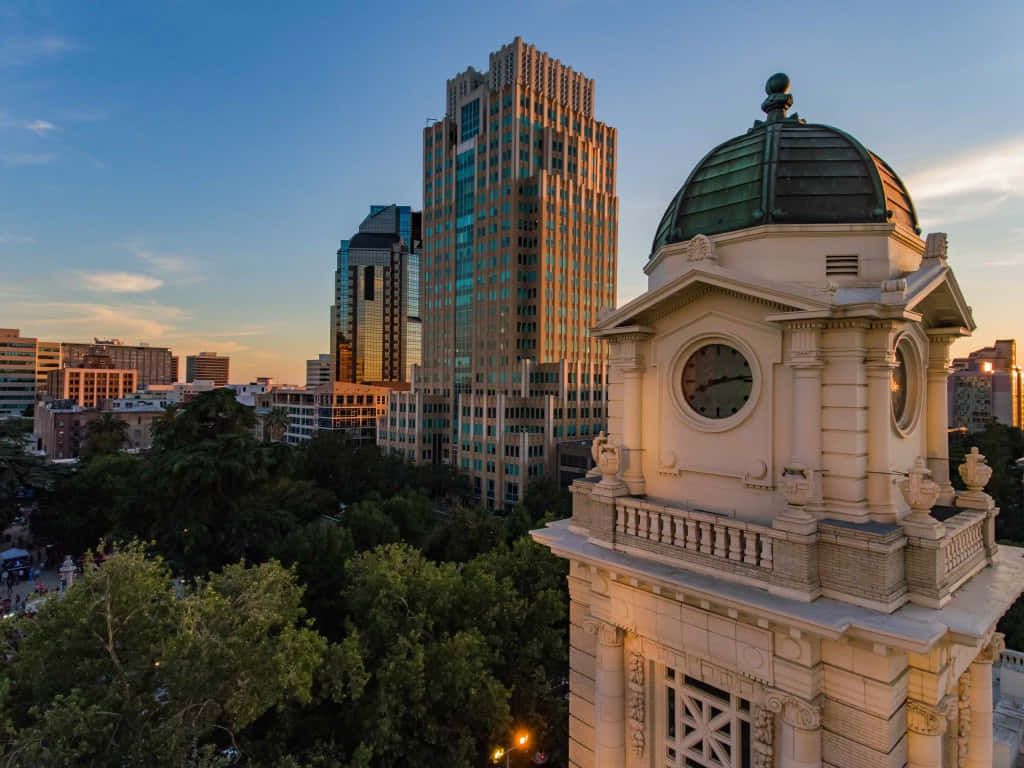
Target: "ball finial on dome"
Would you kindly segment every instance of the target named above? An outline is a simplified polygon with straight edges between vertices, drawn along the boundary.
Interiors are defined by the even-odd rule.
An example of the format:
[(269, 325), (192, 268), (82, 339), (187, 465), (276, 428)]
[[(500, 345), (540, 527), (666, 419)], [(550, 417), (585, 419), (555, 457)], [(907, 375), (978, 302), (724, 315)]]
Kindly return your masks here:
[(774, 74), (768, 78), (765, 87), (765, 91), (767, 95), (778, 94), (783, 94), (789, 91), (790, 85), (790, 80), (787, 74), (779, 72)]
[(792, 106), (793, 98), (788, 92), (790, 84), (789, 77), (783, 73), (777, 73), (768, 78), (765, 87), (767, 95), (761, 106), (762, 110), (766, 113), (768, 122), (774, 122), (785, 118), (787, 110)]

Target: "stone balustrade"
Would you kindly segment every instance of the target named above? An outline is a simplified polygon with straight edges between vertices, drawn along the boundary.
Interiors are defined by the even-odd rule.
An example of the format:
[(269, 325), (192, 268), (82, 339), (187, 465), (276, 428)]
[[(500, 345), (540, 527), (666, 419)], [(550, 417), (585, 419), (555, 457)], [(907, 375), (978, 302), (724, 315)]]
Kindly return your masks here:
[[(914, 467), (917, 477), (904, 484), (913, 511), (900, 523), (853, 522), (803, 515), (810, 521), (794, 528), (781, 513), (772, 527), (702, 510), (687, 509), (630, 494), (625, 485), (594, 478), (576, 481), (571, 488), (574, 498), (571, 530), (586, 535), (592, 543), (765, 589), (771, 592), (809, 602), (822, 595), (890, 613), (908, 601), (932, 608), (943, 608), (962, 585), (997, 558), (993, 521), (999, 510), (981, 490), (974, 474), (968, 473), (970, 487), (956, 496), (957, 513), (940, 521), (929, 516), (937, 485), (929, 480), (924, 465)], [(974, 456), (972, 472), (979, 473), (980, 453)]]
[(999, 662), (1004, 670), (1011, 670), (1024, 675), (1024, 652), (1010, 649), (1004, 649), (1000, 655)]
[(658, 544), (684, 559), (695, 556), (714, 558), (728, 561), (733, 564), (748, 566), (754, 571), (770, 574), (773, 568), (773, 540), (783, 538), (784, 534), (769, 527), (741, 521), (709, 513), (654, 504), (634, 497), (624, 497), (617, 500), (615, 530), (618, 540), (631, 545)]
[(945, 579), (955, 581), (965, 573), (972, 571), (974, 567), (986, 561), (986, 550), (984, 538), (985, 513), (976, 511), (964, 511), (944, 521), (945, 535), (942, 541), (943, 561), (942, 574)]

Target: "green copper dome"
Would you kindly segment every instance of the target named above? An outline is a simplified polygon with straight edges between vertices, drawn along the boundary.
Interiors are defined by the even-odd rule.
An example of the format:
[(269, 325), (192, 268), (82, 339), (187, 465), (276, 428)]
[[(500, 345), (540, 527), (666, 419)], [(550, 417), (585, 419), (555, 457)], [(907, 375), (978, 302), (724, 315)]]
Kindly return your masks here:
[(711, 235), (766, 224), (867, 223), (898, 223), (919, 232), (916, 212), (905, 186), (889, 166), (851, 136), (831, 126), (805, 123), (796, 114), (785, 116), (792, 103), (787, 75), (773, 74), (766, 86), (767, 97), (762, 105), (767, 120), (757, 121), (747, 133), (729, 140), (710, 151), (691, 173), (666, 210), (652, 245), (652, 256), (665, 244), (689, 239), (698, 234)]

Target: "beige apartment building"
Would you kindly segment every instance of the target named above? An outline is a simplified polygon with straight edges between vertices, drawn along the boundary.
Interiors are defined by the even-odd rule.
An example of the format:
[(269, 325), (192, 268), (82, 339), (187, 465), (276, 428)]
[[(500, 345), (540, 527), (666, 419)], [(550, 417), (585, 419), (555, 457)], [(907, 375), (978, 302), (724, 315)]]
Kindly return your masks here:
[(137, 391), (137, 371), (103, 367), (89, 368), (62, 368), (48, 373), (47, 391), (50, 397), (56, 400), (70, 400), (85, 408), (95, 408), (103, 400), (121, 398)]
[[(533, 532), (534, 539), (569, 562), (570, 764), (579, 768), (984, 768), (1012, 765), (1019, 742), (995, 728), (993, 663), (1005, 657), (997, 623), (1024, 590), (1022, 549), (996, 544), (994, 500), (983, 490), (993, 471), (975, 448), (959, 467), (949, 467), (947, 405), (950, 345), (976, 327), (941, 232), (922, 235), (910, 194), (892, 168), (846, 132), (790, 116), (789, 78), (778, 73), (767, 81), (763, 120), (713, 149), (696, 167), (667, 153), (685, 179), (656, 231), (647, 264), (648, 291), (594, 323), (593, 334), (609, 342), (608, 433), (594, 440), (592, 476), (572, 482), (573, 516)], [(953, 490), (950, 471), (958, 471), (965, 490)]]
[(201, 380), (213, 381), (215, 386), (220, 387), (226, 386), (229, 380), (230, 357), (222, 356), (212, 352), (202, 352), (197, 355), (190, 355), (186, 357), (186, 384)]

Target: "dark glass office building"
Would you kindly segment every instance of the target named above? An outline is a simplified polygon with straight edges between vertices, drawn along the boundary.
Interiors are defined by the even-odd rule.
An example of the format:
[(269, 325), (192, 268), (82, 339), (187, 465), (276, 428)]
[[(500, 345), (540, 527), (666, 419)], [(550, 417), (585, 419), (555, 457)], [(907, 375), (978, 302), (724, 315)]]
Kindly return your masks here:
[(335, 280), (335, 302), (332, 308), (331, 370), (334, 381), (361, 383), (401, 383), (411, 381), (412, 366), (421, 362), (420, 270), (421, 214), (408, 206), (373, 205), (354, 237), (340, 242)]

